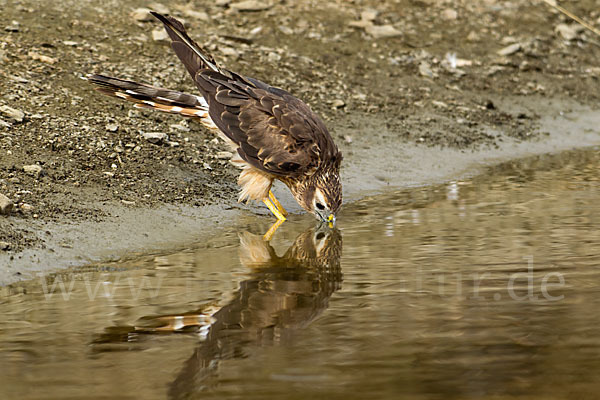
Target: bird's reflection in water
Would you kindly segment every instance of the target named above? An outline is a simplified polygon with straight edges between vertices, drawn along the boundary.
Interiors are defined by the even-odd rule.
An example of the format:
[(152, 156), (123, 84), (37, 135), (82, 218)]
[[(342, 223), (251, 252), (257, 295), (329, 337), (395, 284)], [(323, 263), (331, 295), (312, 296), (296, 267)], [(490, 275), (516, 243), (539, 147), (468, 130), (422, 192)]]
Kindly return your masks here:
[(184, 398), (207, 387), (206, 379), (213, 373), (216, 360), (246, 357), (246, 347), (273, 344), (288, 336), (295, 329), (306, 326), (327, 308), (330, 295), (340, 288), (342, 279), (340, 260), (342, 248), (342, 238), (338, 229), (322, 228), (308, 230), (299, 235), (283, 256), (278, 256), (272, 246), (260, 236), (244, 233), (240, 235), (240, 262), (251, 270), (250, 278), (242, 282), (232, 301), (213, 314), (214, 321), (210, 327), (206, 340), (200, 344), (191, 358), (187, 361), (169, 390), (170, 398)]
[(342, 236), (338, 230), (325, 227), (308, 229), (298, 236), (293, 244), (282, 256), (278, 256), (272, 246), (260, 236), (246, 232), (240, 235), (240, 247), (239, 254), (241, 263), (249, 269), (249, 278), (241, 282), (231, 301), (219, 309), (209, 312), (205, 309), (174, 315), (151, 316), (142, 319), (136, 328), (125, 329), (117, 327), (110, 328), (94, 343), (125, 342), (132, 333), (139, 334), (157, 332), (177, 332), (194, 330), (206, 333), (205, 340), (200, 342), (193, 355), (185, 363), (178, 376), (171, 385), (169, 392), (171, 398), (187, 398), (190, 394), (211, 386), (210, 379), (215, 373), (218, 360), (246, 357), (252, 347), (275, 344), (288, 337), (293, 330), (306, 326), (327, 308), (330, 295), (341, 287), (342, 277), (340, 262), (342, 247)]

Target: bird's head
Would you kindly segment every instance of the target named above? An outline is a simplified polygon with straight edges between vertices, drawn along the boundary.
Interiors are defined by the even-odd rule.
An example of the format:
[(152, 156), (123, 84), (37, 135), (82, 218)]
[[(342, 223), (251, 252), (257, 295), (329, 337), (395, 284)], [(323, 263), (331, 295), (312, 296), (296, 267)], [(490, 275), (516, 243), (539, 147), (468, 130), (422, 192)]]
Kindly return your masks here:
[(332, 168), (316, 172), (302, 185), (292, 192), (298, 202), (304, 209), (313, 214), (316, 218), (322, 222), (328, 223), (331, 225), (335, 224), (336, 215), (342, 204), (342, 187), (337, 169)]

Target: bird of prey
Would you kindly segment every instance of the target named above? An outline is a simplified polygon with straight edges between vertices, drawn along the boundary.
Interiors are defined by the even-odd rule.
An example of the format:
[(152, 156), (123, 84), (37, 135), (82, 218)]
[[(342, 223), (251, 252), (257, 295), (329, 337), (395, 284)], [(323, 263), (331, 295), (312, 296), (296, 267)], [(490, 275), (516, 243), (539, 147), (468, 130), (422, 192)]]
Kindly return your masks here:
[(121, 79), (100, 75), (88, 75), (87, 79), (100, 87), (96, 89), (107, 95), (124, 99), (135, 103), (133, 107), (154, 109), (194, 118), (210, 129), (217, 130), (231, 147), (235, 156), (230, 160), (242, 170), (237, 183), (241, 186), (239, 201), (250, 200), (263, 201), (280, 222), (285, 221), (287, 213), (272, 193), (271, 186), (276, 179), (284, 183), (302, 208), (315, 215), (319, 220), (333, 224), (342, 202), (342, 190), (339, 173), (342, 155), (321, 119), (303, 102), (286, 91), (269, 85), (256, 79), (243, 76), (219, 66), (210, 54), (189, 37), (182, 23), (173, 17), (152, 12), (155, 17), (162, 22), (172, 42), (171, 47), (189, 72), (202, 96), (198, 96)]

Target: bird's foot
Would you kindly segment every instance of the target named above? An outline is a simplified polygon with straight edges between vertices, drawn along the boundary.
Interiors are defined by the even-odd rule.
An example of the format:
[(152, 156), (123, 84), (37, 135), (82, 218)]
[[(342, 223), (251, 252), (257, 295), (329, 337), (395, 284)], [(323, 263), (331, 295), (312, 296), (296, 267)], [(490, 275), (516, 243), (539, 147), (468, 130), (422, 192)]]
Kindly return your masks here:
[(277, 208), (281, 214), (285, 217), (287, 217), (288, 213), (283, 207), (272, 192), (273, 191), (269, 190), (269, 198), (272, 202)]

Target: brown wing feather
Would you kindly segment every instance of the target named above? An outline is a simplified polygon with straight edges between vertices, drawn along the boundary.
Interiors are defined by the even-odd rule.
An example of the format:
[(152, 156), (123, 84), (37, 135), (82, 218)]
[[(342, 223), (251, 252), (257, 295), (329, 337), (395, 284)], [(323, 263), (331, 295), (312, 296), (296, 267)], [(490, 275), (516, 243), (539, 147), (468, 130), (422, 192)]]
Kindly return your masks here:
[(284, 90), (272, 87), (260, 81), (242, 76), (218, 67), (214, 59), (188, 36), (182, 24), (174, 18), (153, 13), (163, 24), (173, 42), (172, 47), (192, 76), (209, 106), (209, 115), (216, 126), (237, 145), (240, 157), (254, 167), (271, 174), (283, 177), (296, 177), (302, 175), (311, 175), (321, 167), (324, 160), (340, 163), (341, 155), (322, 121), (307, 105)]

